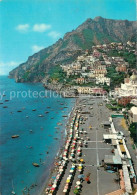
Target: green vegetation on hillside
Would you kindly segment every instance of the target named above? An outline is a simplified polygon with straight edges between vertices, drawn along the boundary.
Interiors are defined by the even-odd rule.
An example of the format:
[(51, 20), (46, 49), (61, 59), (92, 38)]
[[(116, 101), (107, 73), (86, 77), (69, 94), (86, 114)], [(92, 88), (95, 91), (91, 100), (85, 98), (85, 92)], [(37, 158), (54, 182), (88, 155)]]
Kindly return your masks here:
[(83, 49), (89, 49), (94, 45), (93, 42), (94, 34), (92, 30), (90, 29), (85, 29), (82, 31), (85, 43), (84, 42)]
[(119, 86), (120, 84), (124, 82), (125, 74), (126, 73), (120, 72), (116, 72), (115, 67), (108, 67), (107, 69), (108, 73), (107, 71), (107, 77), (111, 78), (111, 84), (110, 88), (113, 89), (114, 89), (115, 86)]
[(26, 81), (27, 80), (30, 73), (29, 71), (26, 71), (23, 76), (23, 79)]
[(136, 57), (134, 53), (132, 52), (122, 51), (118, 52), (117, 50), (112, 50), (107, 53), (109, 55), (107, 56), (119, 57), (123, 57), (125, 61), (129, 63), (130, 68), (136, 68)]
[(82, 41), (80, 37), (76, 34), (75, 33), (72, 37), (73, 40), (75, 44), (79, 46), (80, 48), (84, 49), (83, 46), (84, 46)]
[(56, 80), (56, 81), (60, 82), (64, 82), (65, 77), (66, 79), (66, 74), (65, 74), (60, 66), (61, 65), (59, 65), (52, 67), (49, 71), (49, 75), (50, 81)]

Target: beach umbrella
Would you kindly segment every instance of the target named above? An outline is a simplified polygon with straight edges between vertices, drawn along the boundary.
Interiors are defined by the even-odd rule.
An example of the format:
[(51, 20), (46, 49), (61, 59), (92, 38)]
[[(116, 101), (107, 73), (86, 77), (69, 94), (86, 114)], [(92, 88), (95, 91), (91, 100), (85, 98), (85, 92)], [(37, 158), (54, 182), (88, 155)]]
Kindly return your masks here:
[(78, 189), (74, 189), (74, 194), (79, 194), (79, 190)]
[(70, 183), (70, 179), (68, 179), (67, 178), (66, 183)]
[(83, 174), (79, 174), (81, 175), (78, 175), (79, 180), (80, 178), (84, 178), (85, 176)]
[(73, 173), (74, 171), (75, 170), (70, 170), (70, 173)]
[(81, 162), (85, 161), (83, 160), (85, 159), (80, 159)]
[(85, 180), (86, 181), (88, 182), (89, 181), (89, 177), (86, 177)]
[(54, 191), (56, 189), (52, 187), (51, 190)]
[(71, 170), (74, 170), (75, 168), (76, 167), (71, 167)]
[(76, 184), (79, 185), (82, 183), (79, 181), (77, 181)]
[(67, 178), (71, 179), (72, 175), (68, 175), (70, 176)]

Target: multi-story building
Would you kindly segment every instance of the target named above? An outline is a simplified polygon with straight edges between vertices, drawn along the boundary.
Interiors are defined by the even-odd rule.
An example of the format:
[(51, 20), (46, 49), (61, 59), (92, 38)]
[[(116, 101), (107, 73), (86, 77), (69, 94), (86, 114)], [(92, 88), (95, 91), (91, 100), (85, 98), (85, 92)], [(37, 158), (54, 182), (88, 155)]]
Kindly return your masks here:
[(115, 90), (115, 94), (117, 97), (118, 103), (124, 105), (128, 104), (128, 102), (129, 104), (131, 100), (137, 97), (137, 75), (133, 74), (130, 78), (126, 78), (125, 81), (125, 83), (123, 84), (121, 84), (121, 88), (116, 88)]
[(109, 87), (110, 85), (110, 78), (104, 77), (96, 77), (96, 84), (103, 84), (104, 86), (105, 82)]
[(85, 79), (83, 78), (77, 78), (76, 81), (77, 84), (81, 84), (85, 83)]
[(124, 65), (119, 65), (116, 67), (116, 71), (119, 72), (127, 72), (127, 69), (126, 65), (122, 64)]

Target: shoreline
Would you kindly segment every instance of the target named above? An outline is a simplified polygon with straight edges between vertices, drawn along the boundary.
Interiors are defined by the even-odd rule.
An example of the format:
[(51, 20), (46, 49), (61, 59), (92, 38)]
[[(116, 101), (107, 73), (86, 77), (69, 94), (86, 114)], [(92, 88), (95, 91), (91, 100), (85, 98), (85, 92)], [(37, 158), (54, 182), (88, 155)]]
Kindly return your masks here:
[[(64, 138), (62, 138), (60, 146), (58, 151), (50, 167), (49, 175), (45, 182), (46, 183), (42, 185), (44, 186), (40, 193), (40, 195), (44, 195), (46, 194), (45, 191), (46, 187), (47, 189), (48, 183), (49, 183), (54, 172), (56, 172), (56, 168), (55, 163), (57, 163), (59, 161), (59, 157), (62, 153), (65, 145), (65, 142), (67, 138), (68, 130), (68, 126), (70, 123), (72, 117), (74, 113), (75, 107), (76, 109), (78, 99), (76, 97), (76, 101), (75, 104), (72, 109), (70, 113), (69, 114), (65, 127), (66, 127), (64, 131), (65, 131), (64, 134), (65, 135)], [(58, 93), (57, 91), (54, 92)], [(48, 87), (47, 90), (49, 90)], [(51, 88), (50, 90), (52, 90)]]

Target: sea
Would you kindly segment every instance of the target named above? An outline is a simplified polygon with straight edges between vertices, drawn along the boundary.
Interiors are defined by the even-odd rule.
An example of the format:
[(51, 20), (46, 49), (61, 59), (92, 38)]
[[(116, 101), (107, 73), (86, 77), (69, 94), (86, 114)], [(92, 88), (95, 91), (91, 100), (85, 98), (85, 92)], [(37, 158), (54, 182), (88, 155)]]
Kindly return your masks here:
[[(53, 91), (45, 90), (41, 83), (17, 83), (12, 79), (10, 79), (6, 76), (0, 76), (0, 195), (8, 195), (12, 194), (12, 191), (16, 191), (16, 195), (28, 194), (33, 195), (37, 195), (41, 194), (41, 192), (48, 177), (49, 177), (50, 169), (53, 164), (54, 160), (57, 155), (65, 137), (65, 131), (68, 118), (75, 104), (75, 99), (71, 98), (64, 98), (59, 95)], [(39, 167), (34, 167), (32, 163), (36, 163), (39, 164)], [(19, 135), (19, 138), (11, 138), (15, 135)]]

